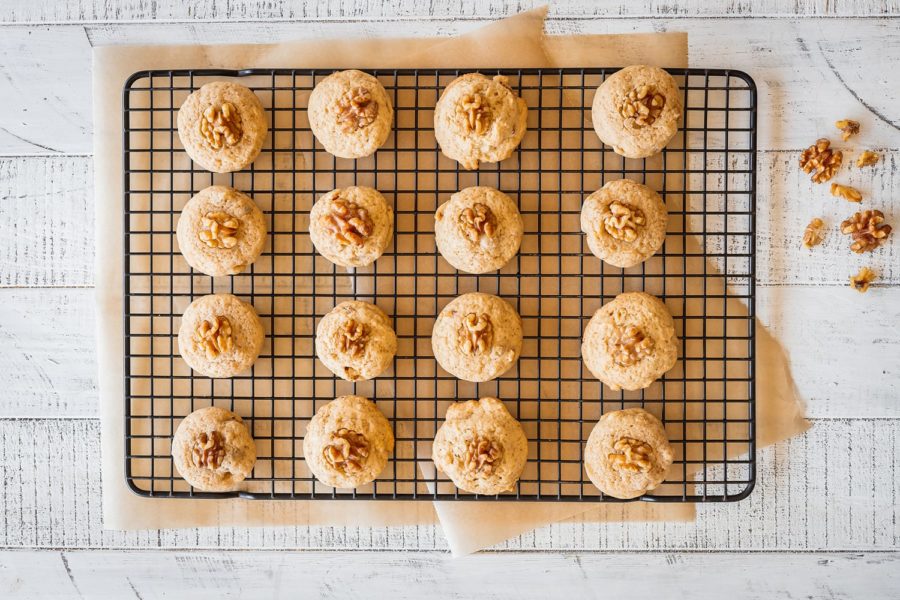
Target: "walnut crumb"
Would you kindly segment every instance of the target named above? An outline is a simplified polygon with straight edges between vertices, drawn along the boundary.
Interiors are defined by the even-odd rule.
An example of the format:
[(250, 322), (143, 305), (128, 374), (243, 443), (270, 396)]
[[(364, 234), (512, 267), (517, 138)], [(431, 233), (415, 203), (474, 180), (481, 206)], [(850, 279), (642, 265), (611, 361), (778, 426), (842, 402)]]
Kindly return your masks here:
[(867, 166), (871, 166), (877, 163), (880, 157), (878, 153), (874, 152), (875, 151), (866, 150), (859, 156), (856, 162), (856, 166), (860, 168)]
[(824, 222), (819, 218), (815, 218), (810, 221), (805, 230), (803, 236), (803, 246), (807, 248), (811, 248), (820, 244), (824, 239)]
[(805, 173), (812, 173), (811, 180), (816, 183), (822, 183), (831, 179), (840, 167), (842, 163), (843, 156), (841, 151), (835, 151), (830, 148), (830, 141), (822, 137), (813, 145), (802, 152), (799, 162), (802, 169)]
[(862, 198), (862, 194), (854, 187), (836, 183), (832, 183), (830, 189), (831, 195), (841, 197), (850, 202), (861, 202)]
[(860, 129), (860, 123), (856, 121), (847, 119), (836, 121), (835, 126), (842, 132), (841, 135), (843, 141), (847, 141), (852, 136), (857, 134)]
[(862, 267), (856, 275), (850, 277), (850, 285), (856, 290), (861, 293), (866, 292), (876, 277), (876, 275), (872, 270), (867, 267)]

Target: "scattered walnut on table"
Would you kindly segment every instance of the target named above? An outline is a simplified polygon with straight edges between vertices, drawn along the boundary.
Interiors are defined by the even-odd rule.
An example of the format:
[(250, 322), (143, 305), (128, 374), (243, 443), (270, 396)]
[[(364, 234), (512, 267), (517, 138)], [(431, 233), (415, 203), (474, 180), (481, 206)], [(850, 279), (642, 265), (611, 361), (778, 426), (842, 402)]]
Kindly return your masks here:
[(345, 428), (341, 428), (332, 434), (330, 443), (323, 448), (323, 457), (335, 469), (346, 474), (358, 473), (369, 454), (369, 444), (364, 434)]
[(856, 275), (850, 277), (850, 285), (855, 289), (861, 293), (863, 293), (867, 291), (870, 285), (876, 277), (875, 273), (869, 267), (862, 267)]
[(193, 464), (198, 467), (216, 470), (222, 463), (225, 453), (224, 439), (218, 431), (213, 431), (209, 433), (201, 433), (198, 437), (194, 439), (191, 451), (191, 456)]
[(465, 453), (462, 465), (464, 470), (470, 477), (481, 476), (489, 476), (494, 469), (494, 465), (498, 463), (502, 455), (502, 449), (499, 444), (485, 437), (477, 435), (466, 442)]
[(345, 92), (338, 103), (339, 112), (338, 122), (345, 133), (349, 133), (366, 127), (376, 120), (379, 109), (378, 103), (374, 100), (370, 91), (363, 87), (356, 87)]
[(646, 224), (646, 218), (642, 211), (636, 207), (620, 201), (614, 201), (604, 207), (601, 213), (601, 221), (603, 228), (609, 235), (618, 240), (632, 242), (637, 238), (638, 230)]
[(464, 315), (458, 333), (458, 343), (459, 347), (465, 354), (472, 355), (485, 354), (492, 348), (492, 324), (489, 315), (485, 314), (478, 315), (474, 313), (469, 313)]
[(474, 243), (478, 243), (482, 236), (492, 237), (495, 232), (497, 223), (496, 218), (490, 208), (481, 203), (475, 203), (472, 207), (468, 207), (461, 211), (459, 218), (460, 225), (463, 233), (467, 239)]
[(367, 237), (372, 233), (374, 226), (367, 210), (354, 202), (341, 198), (335, 198), (332, 203), (329, 212), (325, 217), (325, 222), (328, 229), (342, 245), (362, 245)]
[(357, 357), (362, 353), (368, 340), (369, 331), (367, 326), (352, 319), (348, 319), (344, 324), (341, 330), (340, 341), (340, 350), (348, 354), (352, 357)]
[(199, 129), (207, 144), (214, 149), (219, 150), (226, 146), (233, 146), (239, 142), (242, 136), (242, 125), (240, 115), (234, 106), (230, 102), (225, 102), (220, 106), (211, 105), (204, 111), (203, 116), (199, 121)]
[(619, 106), (619, 114), (625, 118), (625, 126), (631, 128), (640, 128), (652, 125), (662, 112), (666, 102), (665, 96), (657, 91), (654, 85), (644, 84), (631, 90)]
[(650, 355), (654, 347), (654, 340), (650, 337), (639, 327), (631, 325), (623, 325), (615, 324), (611, 334), (606, 341), (607, 350), (615, 363), (623, 367), (630, 367)]
[(884, 241), (891, 232), (891, 226), (884, 223), (884, 214), (878, 210), (866, 210), (855, 214), (841, 223), (840, 228), (842, 234), (851, 235), (853, 241), (850, 247), (853, 252), (860, 253), (873, 251)]
[(467, 132), (473, 132), (479, 135), (485, 134), (491, 122), (492, 116), (484, 96), (478, 92), (466, 94), (460, 98), (460, 102), (457, 106), (457, 111), (463, 114), (465, 118), (464, 123)]
[(861, 202), (862, 198), (862, 194), (854, 187), (836, 183), (832, 183), (830, 189), (831, 195), (834, 196), (842, 197), (846, 200), (852, 202)]
[(208, 246), (212, 248), (224, 248), (229, 249), (235, 247), (237, 243), (236, 234), (240, 225), (240, 220), (224, 212), (217, 211), (206, 213), (201, 219), (201, 228), (198, 232), (198, 238)]
[(879, 161), (879, 154), (873, 151), (866, 150), (859, 156), (856, 162), (856, 166), (860, 168), (867, 166), (871, 166), (875, 164)]
[(811, 248), (820, 244), (824, 239), (824, 222), (819, 218), (815, 218), (810, 221), (805, 230), (803, 236), (803, 246), (807, 248)]
[(840, 167), (842, 163), (843, 156), (841, 151), (833, 151), (830, 147), (830, 141), (824, 138), (815, 141), (817, 142), (802, 152), (799, 163), (805, 173), (812, 173), (812, 181), (816, 183), (822, 183), (831, 179)]
[(847, 119), (836, 121), (835, 126), (842, 132), (841, 136), (843, 141), (847, 141), (852, 136), (858, 133), (860, 129), (860, 123), (856, 121)]
[(234, 344), (232, 327), (229, 320), (223, 316), (217, 316), (211, 321), (204, 319), (197, 324), (192, 340), (196, 348), (205, 352), (206, 356), (209, 360), (213, 360), (222, 353), (227, 352), (233, 349)]
[(614, 443), (613, 449), (617, 452), (608, 454), (608, 459), (614, 468), (625, 471), (647, 473), (652, 467), (652, 459), (653, 449), (649, 444), (630, 437), (624, 437), (619, 439)]

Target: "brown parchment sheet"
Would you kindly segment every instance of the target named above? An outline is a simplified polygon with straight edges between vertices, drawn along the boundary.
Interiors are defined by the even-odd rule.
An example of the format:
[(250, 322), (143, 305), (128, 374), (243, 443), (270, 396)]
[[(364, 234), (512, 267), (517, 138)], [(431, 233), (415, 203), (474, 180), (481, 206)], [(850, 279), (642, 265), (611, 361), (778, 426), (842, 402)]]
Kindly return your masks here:
[[(149, 529), (206, 526), (349, 525), (369, 526), (432, 523), (436, 514), (428, 502), (352, 502), (338, 502), (146, 499), (131, 494), (124, 482), (122, 286), (122, 163), (121, 92), (124, 81), (133, 72), (144, 69), (221, 67), (226, 68), (277, 67), (296, 68), (463, 67), (603, 66), (646, 63), (678, 68), (687, 65), (687, 34), (640, 34), (620, 36), (543, 36), (543, 8), (500, 21), (463, 36), (447, 40), (355, 40), (302, 42), (268, 45), (153, 47), (96, 47), (94, 61), (95, 184), (97, 199), (97, 290), (102, 431), (104, 527), (112, 529)], [(651, 505), (639, 503), (594, 506), (589, 503), (504, 503), (436, 502), (437, 516), (455, 554), (469, 553), (542, 525), (579, 514), (586, 520), (682, 520), (694, 517), (692, 505)], [(763, 328), (758, 326), (758, 443), (762, 446), (796, 434), (806, 427), (782, 350)], [(747, 313), (741, 302), (729, 303), (729, 314)], [(348, 290), (354, 281), (347, 277)]]

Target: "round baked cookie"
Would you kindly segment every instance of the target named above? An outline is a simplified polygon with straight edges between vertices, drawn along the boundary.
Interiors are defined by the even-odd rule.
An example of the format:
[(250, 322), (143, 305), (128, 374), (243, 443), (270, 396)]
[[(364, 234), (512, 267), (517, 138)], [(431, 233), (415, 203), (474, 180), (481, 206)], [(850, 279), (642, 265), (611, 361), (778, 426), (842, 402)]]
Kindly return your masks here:
[(593, 484), (605, 494), (620, 499), (632, 499), (658, 487), (663, 482), (674, 458), (663, 424), (655, 416), (640, 408), (632, 408), (607, 413), (602, 416), (590, 434), (585, 448), (584, 461), (585, 470)]
[(260, 153), (268, 130), (265, 112), (259, 99), (250, 89), (237, 83), (220, 81), (206, 84), (189, 96), (178, 111), (177, 122), (178, 133), (185, 150), (192, 160), (205, 170), (218, 173), (226, 173), (242, 170), (252, 163)]
[(177, 224), (177, 237), (180, 251), (188, 263), (193, 269), (214, 277), (241, 273), (260, 256), (265, 243), (267, 231), (264, 216), (253, 200), (247, 195), (227, 186), (214, 185), (203, 189), (191, 198), (182, 211)]
[(671, 314), (663, 302), (654, 296), (643, 292), (630, 292), (621, 294), (598, 309), (585, 328), (582, 347), (582, 356), (585, 364), (594, 376), (614, 390), (639, 390), (647, 387), (675, 365), (677, 359), (678, 343)]
[(676, 134), (683, 111), (683, 102), (679, 88), (673, 77), (663, 69), (641, 65), (625, 67), (607, 78), (596, 91), (592, 106), (592, 118), (595, 131), (603, 143), (612, 147), (615, 153), (628, 158), (644, 158), (659, 153)]
[(308, 116), (311, 130), (316, 138), (324, 147), (326, 151), (338, 157), (354, 159), (371, 155), (385, 143), (391, 131), (393, 119), (393, 110), (390, 97), (382, 85), (375, 77), (357, 70), (345, 70), (331, 74), (316, 85), (310, 96), (308, 104)]
[(354, 488), (373, 481), (386, 466), (388, 458), (394, 447), (394, 436), (389, 422), (373, 402), (361, 396), (348, 395), (339, 397), (320, 408), (310, 421), (303, 442), (303, 449), (306, 463), (316, 479), (325, 484), (337, 488)]
[(371, 187), (349, 187), (333, 190), (322, 196), (311, 208), (309, 231), (311, 240), (317, 251), (330, 261), (342, 267), (360, 267), (369, 265), (379, 258), (390, 244), (393, 236), (393, 210), (381, 193)]
[(528, 451), (528, 442), (522, 426), (508, 411), (501, 401), (491, 396), (479, 399), (455, 403), (448, 408), (445, 421), (437, 431), (433, 442), (432, 459), (439, 470), (447, 475), (459, 489), (478, 494), (493, 495), (513, 490), (525, 467)]
[(456, 269), (469, 273), (479, 274), (500, 269), (518, 252), (523, 235), (524, 223), (516, 205), (509, 196), (491, 187), (478, 186), (466, 188), (452, 195), (450, 200), (439, 206), (435, 214), (435, 241), (440, 254)]
[(469, 73), (456, 78), (446, 87), (436, 105), (434, 117), (435, 136), (442, 151), (447, 157), (457, 161), (469, 170), (477, 169), (480, 162), (498, 162), (508, 158), (520, 143), (526, 131), (527, 113), (527, 104), (510, 89), (507, 77), (500, 75), (490, 78), (478, 73)]
[(191, 486), (201, 491), (218, 492), (231, 491), (252, 472), (256, 459), (256, 449), (254, 441), (240, 416), (223, 408), (213, 406), (196, 410), (183, 419), (173, 436), (172, 445), (172, 456), (176, 470)]
[(581, 229), (586, 235), (588, 246), (593, 254), (612, 266), (626, 268), (637, 265), (654, 255), (664, 243), (668, 216), (666, 207), (660, 196), (651, 188), (627, 179), (608, 181), (603, 187), (590, 195), (584, 202), (581, 214)]
[(377, 376), (390, 366), (397, 349), (397, 338), (388, 316), (376, 305), (359, 301), (346, 301), (341, 303), (322, 318), (317, 327), (315, 340), (316, 354), (325, 366), (339, 377), (348, 381), (358, 381), (371, 379)]
[(510, 369), (518, 359), (522, 348), (523, 338), (521, 318), (511, 305), (497, 296), (478, 292), (462, 294), (447, 304), (437, 317), (432, 334), (432, 346), (435, 357), (440, 366), (459, 379), (472, 382), (482, 382), (495, 379)]
[(198, 298), (191, 303), (183, 315), (178, 335), (178, 345), (181, 356), (192, 369), (203, 375), (213, 378), (225, 378), (232, 377), (250, 368), (259, 356), (265, 337), (263, 326), (253, 306), (230, 294), (212, 294)]

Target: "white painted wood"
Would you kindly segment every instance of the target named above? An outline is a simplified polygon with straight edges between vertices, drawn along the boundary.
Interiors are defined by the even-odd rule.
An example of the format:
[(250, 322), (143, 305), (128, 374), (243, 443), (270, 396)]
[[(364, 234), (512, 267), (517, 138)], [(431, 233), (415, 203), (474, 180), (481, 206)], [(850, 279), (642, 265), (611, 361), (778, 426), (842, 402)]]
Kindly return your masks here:
[[(897, 421), (880, 419), (818, 420), (807, 434), (759, 452), (758, 489), (743, 503), (699, 505), (696, 523), (605, 523), (569, 521), (548, 526), (501, 544), (500, 549), (515, 550), (667, 551), (720, 549), (754, 551), (796, 550), (813, 551), (863, 551), (895, 549), (900, 541), (900, 481), (891, 475), (900, 458)], [(384, 528), (330, 527), (223, 528), (128, 532), (102, 530), (100, 517), (99, 424), (95, 419), (0, 419), (0, 501), (5, 517), (0, 528), (0, 547), (51, 548), (229, 548), (427, 550), (447, 548), (438, 528), (428, 525)]]
[(574, 554), (486, 554), (454, 560), (433, 554), (413, 553), (409, 554), (308, 552), (177, 552), (161, 554), (148, 552), (8, 551), (0, 553), (0, 595), (43, 600), (72, 597), (117, 600), (134, 597), (144, 600), (188, 597), (194, 600), (218, 600), (256, 598), (390, 598), (399, 600), (428, 598), (531, 599), (562, 598), (654, 598), (718, 600), (724, 597), (763, 600), (787, 600), (807, 598), (890, 600), (900, 594), (900, 553), (780, 554)]
[[(821, 134), (834, 135), (832, 122), (849, 115), (863, 122), (867, 145), (900, 150), (900, 126), (894, 108), (900, 100), (898, 88), (891, 83), (892, 66), (900, 60), (900, 20), (892, 18), (870, 19), (760, 19), (754, 27), (741, 18), (658, 19), (651, 21), (626, 18), (607, 20), (556, 19), (547, 22), (549, 33), (617, 33), (639, 31), (689, 31), (691, 66), (739, 68), (755, 76), (760, 90), (760, 148), (797, 150), (807, 146)], [(446, 19), (348, 22), (343, 20), (319, 22), (313, 28), (300, 23), (253, 22), (67, 25), (45, 26), (0, 26), (0, 94), (7, 110), (0, 114), (0, 154), (90, 153), (90, 45), (131, 43), (179, 44), (246, 42), (273, 42), (308, 37), (452, 35), (476, 28), (482, 21)], [(829, 102), (812, 101), (809, 90)], [(20, 52), (26, 44), (30, 52)]]

